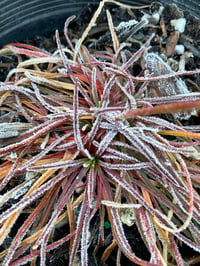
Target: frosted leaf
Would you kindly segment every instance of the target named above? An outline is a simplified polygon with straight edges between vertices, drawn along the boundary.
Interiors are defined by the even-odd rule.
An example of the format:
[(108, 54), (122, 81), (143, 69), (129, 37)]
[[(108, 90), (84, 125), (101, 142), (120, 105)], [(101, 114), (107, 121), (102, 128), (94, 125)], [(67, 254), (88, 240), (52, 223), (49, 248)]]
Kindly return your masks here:
[(0, 202), (0, 206), (4, 204), (10, 199), (17, 199), (19, 198), (27, 192), (27, 191), (31, 186), (34, 181), (35, 180), (31, 180), (27, 182), (25, 182), (17, 187), (9, 191), (2, 196), (1, 195)]
[(121, 42), (121, 43), (128, 38), (129, 38), (139, 30), (144, 27), (144, 26), (148, 24), (148, 20), (147, 18), (143, 18), (143, 19), (139, 21), (139, 22), (133, 19), (126, 22), (121, 22), (116, 28), (115, 26), (115, 30), (118, 36), (118, 38)]
[(136, 218), (135, 216), (135, 212), (133, 208), (126, 208), (126, 209), (121, 211), (121, 221), (125, 224), (130, 227), (131, 226), (135, 223)]
[(119, 213), (114, 209), (112, 207), (111, 212), (112, 218), (114, 226), (116, 230), (116, 237), (121, 244), (122, 248), (127, 251), (130, 255), (135, 257), (135, 254), (133, 253), (131, 248), (128, 242), (124, 232), (120, 217), (119, 218)]
[[(176, 95), (180, 94), (184, 96), (190, 94), (190, 92), (187, 87), (185, 83), (181, 78), (177, 77), (170, 77), (172, 78), (165, 79), (161, 79), (157, 81), (149, 82), (148, 87), (148, 96), (153, 97), (159, 97)], [(148, 53), (146, 56), (145, 61), (146, 61), (145, 65), (146, 69), (150, 72), (150, 75), (154, 77), (162, 75), (166, 75), (174, 72), (171, 68), (161, 57), (154, 53)], [(191, 115), (193, 115), (197, 112), (194, 110), (186, 112), (179, 112), (175, 114), (174, 115), (175, 118), (180, 119), (189, 119)]]
[(46, 135), (44, 139), (40, 145), (41, 149), (41, 151), (42, 149), (43, 151), (46, 146), (49, 140), (49, 133), (47, 134)]
[(18, 131), (13, 129), (14, 128), (10, 129), (6, 129), (1, 125), (4, 123), (1, 123), (0, 135), (0, 139), (6, 139), (16, 137), (20, 134), (19, 133)]
[(123, 21), (116, 27), (116, 30), (120, 31), (123, 30), (127, 30), (125, 29), (130, 28), (139, 22), (133, 19), (132, 20), (126, 21), (127, 22)]
[(200, 160), (200, 152), (197, 150), (198, 149), (193, 146), (189, 147), (185, 147), (184, 149), (191, 151), (192, 149), (193, 152), (192, 153), (188, 153), (184, 154), (187, 158), (190, 158), (196, 160)]
[(109, 145), (110, 143), (117, 134), (117, 132), (113, 130), (111, 131), (109, 131), (101, 141), (99, 145), (98, 149), (96, 153), (97, 156), (101, 156), (105, 151)]
[(127, 203), (129, 204), (124, 203), (120, 203), (112, 201), (106, 200), (102, 200), (101, 203), (107, 206), (114, 207), (112, 208), (128, 209), (139, 208), (143, 205), (139, 204), (135, 204)]
[(134, 157), (130, 156), (125, 153), (118, 151), (115, 149), (109, 148), (108, 147), (107, 152), (111, 153), (108, 155), (104, 155), (103, 158), (114, 158), (114, 157), (119, 160), (119, 159), (122, 160), (128, 161), (132, 162), (137, 163), (140, 161), (138, 160)]
[[(122, 131), (120, 131), (131, 143), (133, 147), (137, 150), (137, 153), (139, 153), (143, 155), (146, 159), (157, 167), (157, 171), (158, 171), (163, 175), (161, 176), (166, 176), (169, 180), (173, 180), (174, 178), (174, 177), (164, 166), (160, 161), (159, 157), (155, 154), (152, 148), (148, 145), (144, 145), (144, 141), (139, 139), (139, 137), (132, 133), (130, 129), (125, 129)], [(175, 183), (175, 180), (174, 181)]]
[(177, 232), (176, 237), (179, 239), (192, 249), (200, 253), (200, 245), (193, 242), (189, 239), (183, 235), (179, 233), (178, 234)]
[(30, 187), (34, 181), (35, 180), (30, 180), (29, 182), (25, 183), (23, 187), (15, 191), (15, 193), (13, 193), (12, 197), (13, 199), (17, 199), (21, 196), (25, 194)]

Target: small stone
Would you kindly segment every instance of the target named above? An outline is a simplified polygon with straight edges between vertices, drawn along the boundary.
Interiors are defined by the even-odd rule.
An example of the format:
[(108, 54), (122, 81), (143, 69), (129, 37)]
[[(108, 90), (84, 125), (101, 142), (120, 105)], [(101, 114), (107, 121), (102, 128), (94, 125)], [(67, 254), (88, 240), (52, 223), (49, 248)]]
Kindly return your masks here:
[(180, 44), (181, 45), (176, 45), (175, 49), (175, 53), (178, 55), (180, 55), (184, 54), (185, 50), (185, 49), (184, 45)]
[(180, 33), (183, 33), (185, 31), (186, 19), (184, 18), (178, 18), (180, 19), (175, 19), (170, 21), (170, 24), (175, 27), (173, 28)]

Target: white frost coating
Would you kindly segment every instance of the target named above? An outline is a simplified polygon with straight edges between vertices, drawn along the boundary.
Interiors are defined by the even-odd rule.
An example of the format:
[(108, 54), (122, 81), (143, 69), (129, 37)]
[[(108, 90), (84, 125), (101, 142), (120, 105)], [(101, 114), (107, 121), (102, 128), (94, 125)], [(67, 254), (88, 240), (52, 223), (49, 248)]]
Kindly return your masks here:
[[(177, 77), (170, 77), (172, 78), (164, 79), (160, 79), (157, 81), (150, 82), (148, 86), (149, 90), (149, 95), (147, 96), (154, 97), (158, 97), (167, 96), (178, 95), (180, 94), (184, 96), (190, 94), (190, 92), (187, 87), (185, 83), (181, 78)], [(148, 53), (145, 58), (145, 66), (148, 71), (149, 71), (150, 75), (156, 77), (162, 75), (166, 75), (174, 72), (171, 68), (161, 57), (154, 53)], [(189, 119), (191, 115), (193, 115), (197, 112), (194, 110), (191, 111), (186, 113), (187, 112), (179, 112), (174, 115), (175, 118), (180, 119)]]
[(66, 68), (58, 68), (58, 72), (62, 74), (67, 74), (68, 72)]
[[(106, 200), (102, 200), (101, 203), (107, 206), (111, 206), (109, 207), (124, 209), (122, 208), (126, 209), (130, 209), (137, 208), (137, 209), (141, 207), (143, 205), (139, 204), (129, 204), (131, 203), (127, 204), (119, 203), (111, 201)], [(122, 177), (120, 172), (120, 177), (124, 178), (123, 177), (123, 175)]]
[(0, 197), (0, 206), (1, 206), (6, 203), (9, 199), (17, 199), (21, 196), (25, 194), (26, 192), (31, 186), (34, 181), (35, 180), (30, 180), (29, 182), (25, 182), (25, 184), (23, 185), (21, 185), (16, 188), (12, 189), (12, 190), (7, 192), (7, 193)]
[(136, 219), (134, 210), (133, 208), (129, 209), (131, 208), (126, 208), (126, 209), (121, 211), (121, 219), (122, 223), (123, 223), (130, 227), (131, 226), (134, 224)]
[(138, 21), (133, 19), (131, 20), (130, 20), (126, 22), (124, 22), (124, 21), (119, 24), (116, 28), (116, 30), (120, 30), (118, 31), (122, 30), (125, 30), (130, 27), (130, 28), (138, 23)]
[(49, 132), (45, 137), (43, 141), (40, 146), (43, 151), (46, 146), (48, 142), (49, 138)]
[(10, 154), (10, 158), (12, 159), (16, 159), (17, 157), (17, 153), (14, 151), (13, 150)]
[(198, 149), (194, 147), (190, 146), (192, 147), (185, 147), (186, 151), (188, 150), (192, 151), (190, 150), (193, 150), (193, 153), (192, 153), (186, 154), (188, 153), (184, 154), (184, 155), (189, 158), (191, 158), (195, 160), (200, 160), (200, 153)]
[(21, 196), (25, 194), (28, 189), (29, 189), (34, 181), (35, 180), (30, 180), (29, 182), (25, 183), (25, 185), (21, 188), (19, 188), (19, 189), (14, 192), (16, 193), (13, 193), (12, 197), (13, 199), (17, 199)]
[(170, 21), (170, 24), (175, 27), (173, 28), (180, 33), (183, 33), (185, 31), (186, 19), (184, 18), (178, 18), (180, 19), (175, 19)]

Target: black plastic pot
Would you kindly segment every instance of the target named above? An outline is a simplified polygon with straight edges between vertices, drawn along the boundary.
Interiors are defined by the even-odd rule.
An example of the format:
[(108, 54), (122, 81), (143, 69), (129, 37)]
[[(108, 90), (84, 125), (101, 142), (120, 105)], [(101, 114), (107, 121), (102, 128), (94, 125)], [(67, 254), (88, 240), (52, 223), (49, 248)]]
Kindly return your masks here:
[[(97, 0), (29, 0), (1, 0), (0, 17), (0, 47), (5, 44), (11, 42), (22, 41), (29, 38), (29, 39), (33, 38), (37, 34), (44, 34), (50, 31), (54, 31), (57, 29), (62, 29), (65, 21), (68, 16), (79, 13), (80, 9), (87, 5), (88, 3), (92, 5), (101, 2)], [(183, 10), (188, 11), (194, 16), (200, 18), (200, 0), (168, 0), (167, 3), (171, 3), (173, 2), (179, 5)], [(122, 0), (122, 2), (137, 5), (142, 5), (151, 3), (154, 0)]]

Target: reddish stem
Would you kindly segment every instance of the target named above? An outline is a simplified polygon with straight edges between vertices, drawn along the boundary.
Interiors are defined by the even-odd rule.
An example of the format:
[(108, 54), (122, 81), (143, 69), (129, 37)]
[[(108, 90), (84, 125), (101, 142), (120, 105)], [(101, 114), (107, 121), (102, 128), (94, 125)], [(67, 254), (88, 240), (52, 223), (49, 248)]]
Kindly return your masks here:
[(194, 109), (200, 109), (200, 100), (195, 100), (197, 101), (191, 101), (175, 103), (163, 104), (156, 106), (144, 108), (130, 110), (123, 114), (117, 117), (116, 116), (116, 120), (127, 119), (135, 118), (137, 116), (142, 116), (159, 114), (174, 113), (181, 111), (186, 111)]

